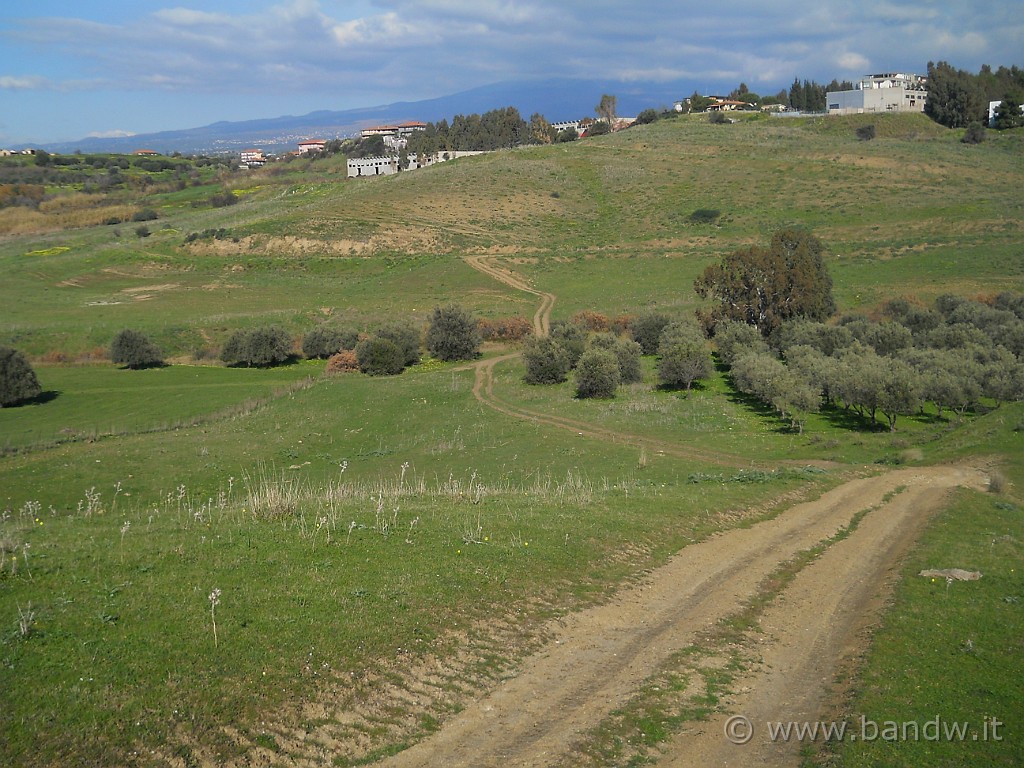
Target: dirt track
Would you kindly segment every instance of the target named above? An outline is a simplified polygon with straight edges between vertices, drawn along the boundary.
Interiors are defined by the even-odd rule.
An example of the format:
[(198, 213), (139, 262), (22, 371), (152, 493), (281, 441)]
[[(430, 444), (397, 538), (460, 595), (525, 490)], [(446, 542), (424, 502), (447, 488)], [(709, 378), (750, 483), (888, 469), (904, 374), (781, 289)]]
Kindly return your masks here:
[[(826, 542), (866, 511), (853, 533), (832, 544), (797, 575), (760, 617), (764, 640), (758, 649), (763, 661), (739, 683), (741, 692), (727, 703), (727, 712), (689, 728), (663, 747), (660, 766), (797, 765), (800, 743), (772, 743), (765, 732), (768, 721), (816, 721), (838, 663), (857, 644), (859, 634), (891, 589), (893, 568), (916, 539), (925, 522), (956, 486), (985, 488), (983, 473), (964, 467), (935, 467), (898, 470), (845, 483), (814, 501), (793, 506), (772, 520), (727, 532), (686, 548), (637, 586), (622, 591), (605, 604), (564, 619), (553, 630), (553, 640), (522, 665), (520, 672), (471, 704), (432, 737), (380, 764), (386, 766), (531, 766), (572, 765), (574, 746), (615, 709), (624, 705), (673, 653), (690, 645), (720, 620), (738, 612), (757, 593), (763, 580), (798, 553)], [(505, 414), (578, 432), (599, 439), (652, 445), (649, 441), (563, 418), (510, 406), (493, 394), (493, 368), (511, 355), (478, 362), (473, 393), (480, 401)], [(535, 330), (547, 329), (553, 295), (533, 290), (515, 275), (474, 258), (470, 265), (510, 286), (545, 298), (534, 320)], [(739, 746), (727, 740), (724, 728), (730, 715), (745, 715), (754, 730), (751, 740)], [(675, 457), (732, 463), (733, 458), (666, 443), (655, 447)]]
[(870, 509), (852, 535), (832, 545), (797, 577), (762, 617), (764, 664), (742, 683), (747, 691), (728, 703), (730, 711), (748, 716), (756, 729), (754, 739), (744, 747), (730, 744), (723, 735), (724, 715), (682, 734), (666, 747), (661, 765), (682, 766), (796, 764), (799, 744), (770, 744), (764, 736), (764, 721), (819, 719), (818, 710), (835, 666), (879, 596), (894, 565), (914, 540), (923, 523), (956, 485), (983, 487), (984, 477), (973, 470), (953, 467), (896, 470), (881, 476), (851, 481), (813, 501), (794, 506), (776, 518), (745, 529), (736, 529), (685, 549), (638, 586), (623, 591), (606, 604), (569, 617), (556, 628), (554, 640), (522, 666), (520, 673), (472, 704), (430, 738), (381, 764), (387, 766), (548, 766), (570, 757), (573, 744), (617, 707), (622, 706), (674, 651), (684, 648), (718, 620), (738, 611), (762, 580), (792, 556), (833, 536), (861, 511)]

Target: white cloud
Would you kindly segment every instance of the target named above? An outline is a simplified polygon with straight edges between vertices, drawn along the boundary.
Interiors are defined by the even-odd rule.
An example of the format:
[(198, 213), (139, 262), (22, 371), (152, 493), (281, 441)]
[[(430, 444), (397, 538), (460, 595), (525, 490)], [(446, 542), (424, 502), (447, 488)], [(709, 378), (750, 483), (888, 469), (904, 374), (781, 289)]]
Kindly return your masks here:
[(88, 137), (93, 138), (121, 138), (134, 136), (136, 133), (129, 131), (115, 129), (106, 131), (94, 132), (87, 134)]
[(0, 76), (0, 89), (13, 90), (44, 90), (53, 88), (53, 84), (47, 78), (39, 76)]
[(870, 61), (867, 57), (855, 52), (844, 52), (835, 57), (835, 64), (842, 70), (842, 73), (857, 72), (865, 75), (870, 67)]

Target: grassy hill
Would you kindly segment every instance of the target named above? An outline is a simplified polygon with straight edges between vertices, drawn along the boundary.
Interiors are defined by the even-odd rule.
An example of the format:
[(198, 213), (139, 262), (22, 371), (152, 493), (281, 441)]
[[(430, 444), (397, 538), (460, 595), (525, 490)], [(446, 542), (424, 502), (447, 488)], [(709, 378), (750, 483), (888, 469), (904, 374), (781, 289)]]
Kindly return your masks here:
[[(902, 420), (895, 435), (816, 413), (800, 433), (734, 390), (722, 370), (691, 394), (657, 389), (652, 359), (645, 359), (645, 383), (622, 388), (614, 401), (573, 401), (569, 384), (540, 388), (522, 384), (522, 364), (496, 345), (485, 348), (485, 366), (428, 362), (396, 377), (324, 376), (319, 361), (257, 371), (206, 364), (232, 330), (274, 321), (298, 336), (324, 319), (364, 329), (394, 317), (425, 318), (437, 303), (456, 301), (484, 317), (533, 316), (539, 299), (471, 268), (463, 257), (483, 254), (557, 297), (556, 318), (587, 308), (613, 315), (653, 307), (686, 314), (698, 305), (692, 279), (709, 263), (786, 225), (806, 226), (825, 243), (840, 310), (871, 312), (889, 298), (1024, 291), (1024, 133), (1002, 133), (972, 147), (920, 116), (748, 120), (722, 125), (687, 116), (573, 144), (499, 152), (386, 178), (348, 181), (338, 158), (202, 179), (198, 187), (154, 187), (129, 199), (98, 201), (158, 211), (145, 238), (129, 223), (68, 228), (44, 211), (28, 233), (0, 238), (0, 340), (33, 356), (46, 397), (26, 407), (0, 410), (0, 721), (0, 764), (357, 764), (402, 748), (499, 679), (543, 639), (543, 621), (601, 600), (695, 540), (772, 515), (791, 502), (888, 464), (972, 459), (1004, 468), (1002, 495), (963, 491), (956, 509), (984, 511), (978, 522), (944, 519), (932, 545), (947, 551), (969, 532), (971, 552), (995, 529), (1007, 547), (986, 554), (999, 596), (1018, 594), (1022, 408), (1019, 402), (940, 418), (932, 409)], [(113, 335), (126, 326), (147, 332), (171, 353), (175, 366), (135, 372), (117, 369), (102, 360)], [(1000, 690), (998, 699), (966, 696), (964, 706), (1010, 719), (1020, 692)], [(996, 671), (1016, 663), (1012, 621), (984, 659)], [(884, 650), (872, 663), (871, 707), (887, 712), (877, 676), (906, 662)], [(946, 627), (947, 635), (996, 615), (987, 604)], [(201, 203), (223, 188), (240, 196), (239, 204), (219, 209)], [(1006, 765), (1020, 760), (1019, 742), (989, 746)], [(860, 142), (855, 129), (875, 123), (877, 139)], [(938, 671), (929, 678), (940, 701), (946, 684)], [(712, 223), (693, 220), (698, 210), (719, 212)]]
[[(715, 126), (700, 117), (682, 117), (575, 144), (494, 153), (387, 178), (346, 182), (340, 162), (300, 163), (232, 178), (223, 183), (241, 196), (241, 204), (224, 209), (194, 208), (186, 193), (164, 193), (138, 202), (159, 211), (148, 238), (138, 238), (133, 225), (66, 230), (0, 240), (5, 312), (0, 339), (37, 356), (56, 351), (76, 356), (106, 343), (120, 328), (131, 325), (150, 332), (176, 355), (219, 344), (231, 329), (262, 320), (281, 322), (297, 334), (328, 314), (358, 325), (397, 313), (423, 313), (453, 296), (487, 317), (527, 311), (528, 298), (509, 294), (461, 263), (463, 253), (500, 253), (540, 287), (561, 294), (555, 317), (588, 308), (615, 314), (655, 305), (689, 310), (696, 303), (691, 281), (706, 264), (729, 251), (759, 241), (784, 224), (808, 227), (825, 243), (841, 309), (870, 309), (893, 295), (911, 294), (925, 300), (948, 290), (976, 294), (1024, 287), (1020, 247), (1022, 138), (996, 132), (981, 146), (967, 146), (920, 114), (872, 117), (879, 138), (860, 142), (854, 132), (867, 118), (755, 119)], [(697, 209), (720, 211), (716, 224), (690, 223)], [(188, 234), (225, 229), (223, 240), (203, 238), (184, 246)]]

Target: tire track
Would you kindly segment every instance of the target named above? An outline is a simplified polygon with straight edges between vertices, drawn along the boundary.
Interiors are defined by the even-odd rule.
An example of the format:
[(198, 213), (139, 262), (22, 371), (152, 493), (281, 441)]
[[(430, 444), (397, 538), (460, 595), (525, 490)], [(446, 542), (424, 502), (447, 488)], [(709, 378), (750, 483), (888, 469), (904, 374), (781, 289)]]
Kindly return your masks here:
[[(572, 746), (635, 693), (646, 678), (655, 673), (672, 653), (695, 642), (703, 630), (741, 609), (746, 599), (756, 594), (762, 580), (795, 555), (834, 536), (860, 512), (871, 508), (853, 535), (831, 547), (787, 588), (763, 620), (767, 626), (782, 628), (764, 652), (771, 664), (772, 682), (749, 696), (764, 708), (751, 713), (781, 711), (789, 701), (820, 698), (827, 682), (827, 667), (843, 644), (806, 642), (806, 635), (827, 635), (836, 620), (840, 627), (853, 626), (896, 557), (908, 547), (931, 512), (943, 504), (948, 491), (959, 485), (981, 485), (979, 474), (959, 467), (895, 470), (885, 475), (851, 481), (810, 502), (795, 505), (777, 517), (744, 529), (735, 529), (686, 548), (639, 585), (622, 591), (607, 603), (560, 620), (550, 643), (525, 663), (519, 673), (473, 703), (426, 740), (380, 764), (389, 768), (441, 765), (452, 767), (547, 766), (571, 759)], [(720, 722), (716, 721), (696, 734), (683, 734), (669, 745), (666, 765), (757, 764), (761, 754), (725, 744)], [(842, 630), (833, 634), (841, 641), (850, 633)], [(790, 759), (780, 753), (765, 759)]]
[(466, 256), (465, 261), (471, 267), (514, 289), (540, 297), (541, 301), (533, 317), (533, 325), (534, 333), (538, 336), (546, 336), (550, 331), (550, 315), (557, 298), (554, 294), (533, 289), (526, 280), (510, 270), (503, 270), (487, 262), (487, 257), (481, 256)]

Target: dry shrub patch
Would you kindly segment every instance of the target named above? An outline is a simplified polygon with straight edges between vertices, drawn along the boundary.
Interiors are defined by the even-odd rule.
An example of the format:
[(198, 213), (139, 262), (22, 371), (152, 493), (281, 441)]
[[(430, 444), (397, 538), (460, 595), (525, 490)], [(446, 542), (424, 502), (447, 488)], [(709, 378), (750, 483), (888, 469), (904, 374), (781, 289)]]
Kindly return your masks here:
[(325, 374), (335, 374), (358, 371), (359, 367), (358, 359), (354, 350), (344, 350), (332, 356), (328, 360), (325, 370)]

